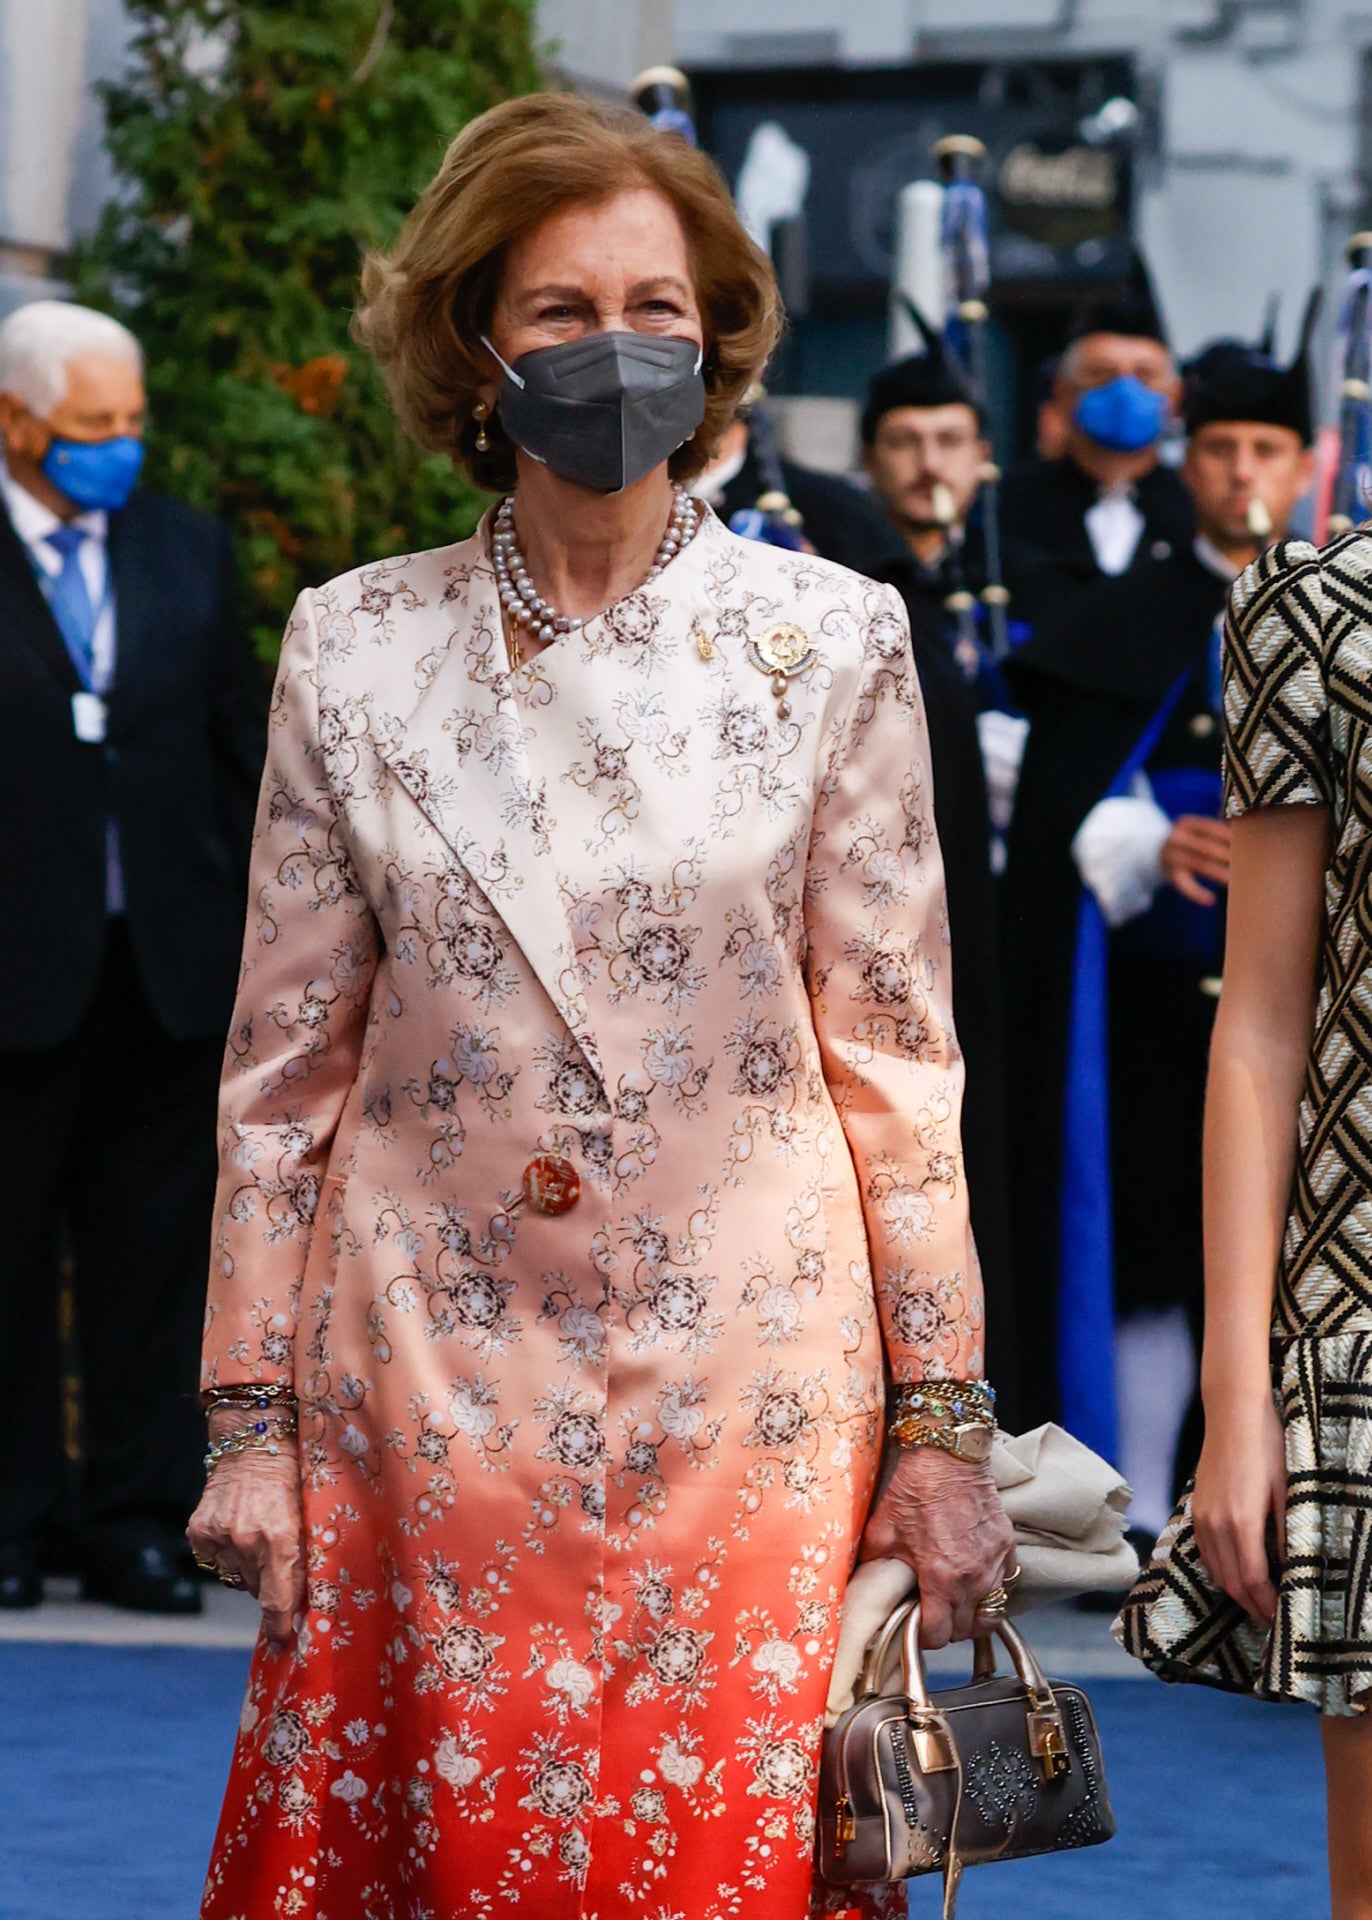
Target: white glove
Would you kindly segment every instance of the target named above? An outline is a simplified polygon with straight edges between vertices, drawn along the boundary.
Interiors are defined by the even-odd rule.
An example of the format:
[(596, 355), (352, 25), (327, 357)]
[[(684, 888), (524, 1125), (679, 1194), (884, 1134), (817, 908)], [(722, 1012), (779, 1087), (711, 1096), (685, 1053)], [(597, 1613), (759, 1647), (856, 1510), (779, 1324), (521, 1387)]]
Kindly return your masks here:
[(993, 709), (977, 714), (977, 727), (987, 789), (988, 809), (993, 830), (1003, 834), (1010, 827), (1020, 772), (1029, 730), (1029, 720)]
[(1115, 929), (1149, 911), (1161, 881), (1161, 855), (1174, 823), (1155, 800), (1145, 775), (1138, 775), (1130, 795), (1102, 800), (1087, 814), (1072, 843), (1072, 855), (1082, 880), (1095, 897), (1109, 928)]

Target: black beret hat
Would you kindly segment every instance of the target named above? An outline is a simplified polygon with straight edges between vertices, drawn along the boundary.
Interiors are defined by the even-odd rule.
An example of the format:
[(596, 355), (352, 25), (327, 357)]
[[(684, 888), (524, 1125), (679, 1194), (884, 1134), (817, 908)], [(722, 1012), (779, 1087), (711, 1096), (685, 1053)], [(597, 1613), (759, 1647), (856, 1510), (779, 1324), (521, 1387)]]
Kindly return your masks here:
[(1188, 434), (1204, 426), (1218, 421), (1247, 421), (1291, 429), (1306, 446), (1315, 437), (1309, 361), (1309, 344), (1321, 302), (1318, 288), (1308, 301), (1296, 356), (1285, 368), (1273, 359), (1268, 342), (1256, 346), (1230, 338), (1212, 343), (1185, 366), (1182, 409)]
[(1065, 346), (1094, 334), (1109, 334), (1154, 340), (1164, 345), (1169, 344), (1146, 265), (1141, 255), (1135, 249), (1127, 286), (1106, 295), (1084, 295), (1070, 318)]
[(955, 404), (971, 407), (983, 429), (986, 417), (962, 365), (937, 329), (927, 323), (910, 302), (906, 303), (925, 341), (923, 349), (886, 366), (871, 380), (861, 418), (862, 444), (871, 445), (882, 416), (899, 408), (932, 408)]

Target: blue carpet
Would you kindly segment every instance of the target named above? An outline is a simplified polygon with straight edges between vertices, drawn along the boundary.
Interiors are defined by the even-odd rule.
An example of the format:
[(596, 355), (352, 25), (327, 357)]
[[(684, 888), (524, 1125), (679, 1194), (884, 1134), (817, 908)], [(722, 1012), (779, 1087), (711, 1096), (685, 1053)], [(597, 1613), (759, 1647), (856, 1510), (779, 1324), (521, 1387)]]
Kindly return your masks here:
[[(1328, 1911), (1323, 1777), (1317, 1716), (1312, 1712), (1236, 1698), (1196, 1686), (1168, 1686), (1148, 1680), (1090, 1682), (1087, 1689), (1097, 1716), (1118, 1832), (1113, 1842), (1090, 1850), (969, 1871), (963, 1882), (958, 1920), (1214, 1920), (1316, 1920)], [(911, 1920), (932, 1920), (941, 1907), (932, 1883), (911, 1890)]]
[(194, 1920), (246, 1681), (248, 1656), (241, 1652), (0, 1643), (0, 1920)]
[[(247, 1669), (242, 1653), (0, 1643), (0, 1917), (4, 1920), (193, 1920)], [(1148, 1682), (1097, 1682), (1089, 1689), (1098, 1713), (1120, 1833), (1110, 1845), (1083, 1853), (973, 1871), (964, 1881), (960, 1920), (1314, 1920), (1325, 1909), (1322, 1783), (1315, 1716)], [(912, 1890), (912, 1920), (929, 1920), (939, 1911), (936, 1887), (927, 1881)]]

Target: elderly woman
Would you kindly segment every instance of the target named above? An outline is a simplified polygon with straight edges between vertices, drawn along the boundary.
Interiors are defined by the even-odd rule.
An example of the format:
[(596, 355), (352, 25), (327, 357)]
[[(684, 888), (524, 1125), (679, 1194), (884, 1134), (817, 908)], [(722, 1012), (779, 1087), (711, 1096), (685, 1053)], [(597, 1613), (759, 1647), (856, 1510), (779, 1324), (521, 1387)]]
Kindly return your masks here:
[[(303, 597), (286, 634), (259, 816), (246, 951), (224, 1082), (222, 1178), (204, 1360), (213, 1468), (190, 1534), (199, 1557), (260, 1596), (264, 1617), (203, 1915), (467, 1920), (517, 1904), (544, 1920), (627, 1913), (684, 1920), (809, 1911), (817, 1747), (844, 1586), (859, 1550), (903, 1554), (919, 1571), (929, 1643), (964, 1635), (1006, 1566), (1012, 1539), (989, 1478), (980, 1289), (958, 1153), (960, 1065), (948, 1018), (949, 964), (924, 730), (904, 615), (894, 594), (824, 562), (738, 541), (686, 492), (777, 338), (777, 292), (708, 160), (645, 122), (565, 97), (535, 96), (494, 109), (458, 138), (388, 259), (368, 264), (361, 321), (411, 433), (508, 495), (469, 541), (363, 568)], [(907, 1442), (873, 1507), (888, 1391)], [(930, 1407), (919, 1382), (968, 1382)]]

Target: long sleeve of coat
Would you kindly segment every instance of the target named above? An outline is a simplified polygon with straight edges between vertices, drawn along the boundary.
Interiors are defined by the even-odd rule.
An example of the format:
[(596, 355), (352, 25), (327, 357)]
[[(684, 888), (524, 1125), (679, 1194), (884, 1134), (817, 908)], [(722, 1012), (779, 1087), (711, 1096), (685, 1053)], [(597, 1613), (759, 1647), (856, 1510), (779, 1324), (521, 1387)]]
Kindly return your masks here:
[(943, 866), (934, 821), (929, 745), (903, 606), (889, 589), (872, 620), (854, 700), (830, 733), (810, 852), (806, 906), (811, 993), (824, 1070), (857, 1172), (888, 1361), (895, 1379), (976, 1377), (983, 1370), (983, 1291), (969, 1221), (960, 1139), (963, 1064), (954, 1033)]
[(300, 599), (286, 632), (270, 715), (267, 758), (255, 826), (243, 961), (221, 1088), (219, 1177), (202, 1372), (204, 1384), (290, 1379), (299, 1297), (333, 1136), (358, 1069), (378, 948), (376, 924), (359, 888), (343, 840), (325, 763), (316, 691), (317, 635), (313, 596)]

